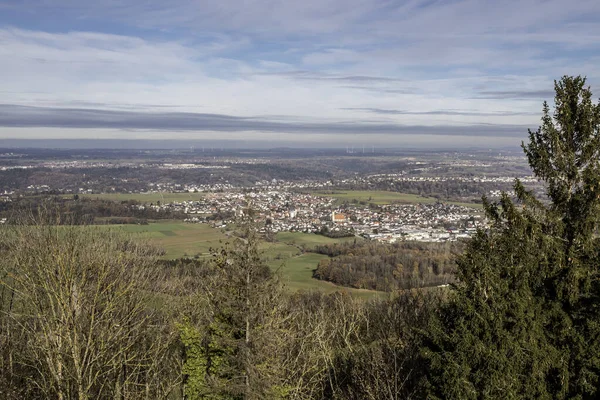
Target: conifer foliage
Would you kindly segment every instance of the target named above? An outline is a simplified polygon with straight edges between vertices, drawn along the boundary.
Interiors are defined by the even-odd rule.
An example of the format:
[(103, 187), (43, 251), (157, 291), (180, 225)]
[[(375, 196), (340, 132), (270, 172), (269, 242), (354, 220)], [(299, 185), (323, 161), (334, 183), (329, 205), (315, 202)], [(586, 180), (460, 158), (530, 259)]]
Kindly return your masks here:
[(600, 104), (593, 104), (591, 91), (585, 84), (585, 78), (565, 76), (555, 83), (556, 98), (553, 113), (544, 102), (542, 124), (538, 130), (529, 132), (529, 143), (522, 146), (535, 175), (546, 183), (548, 201), (538, 200), (516, 180), (514, 197), (504, 194), (499, 202), (492, 204), (484, 199), (486, 213), (491, 222), (490, 229), (478, 233), (458, 262), (457, 275), (458, 281), (449, 302), (440, 308), (424, 332), (423, 354), (430, 367), (423, 387), (428, 398), (581, 398), (597, 398), (600, 394), (600, 295), (597, 228), (600, 199)]
[(262, 260), (258, 246), (258, 239), (255, 227), (247, 220), (242, 222), (243, 226), (242, 238), (238, 238), (231, 247), (226, 247), (215, 253), (210, 264), (214, 270), (194, 299), (194, 310), (180, 327), (182, 342), (185, 348), (185, 359), (183, 367), (186, 399), (256, 399), (285, 397), (287, 389), (283, 382), (279, 360), (279, 341), (282, 337), (279, 314), (282, 304), (283, 287), (277, 277)]

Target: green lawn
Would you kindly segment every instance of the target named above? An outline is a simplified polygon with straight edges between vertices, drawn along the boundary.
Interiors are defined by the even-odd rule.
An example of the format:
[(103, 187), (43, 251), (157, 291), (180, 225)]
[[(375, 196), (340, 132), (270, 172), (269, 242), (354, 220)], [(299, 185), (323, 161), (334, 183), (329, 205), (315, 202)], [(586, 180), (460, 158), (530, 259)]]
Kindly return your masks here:
[[(363, 191), (357, 190), (339, 191), (335, 190), (334, 193), (318, 192), (319, 191), (310, 193), (315, 196), (329, 197), (337, 199), (340, 201), (350, 201), (354, 200), (359, 201), (363, 201), (380, 205), (396, 203), (417, 204), (415, 203), (428, 204), (438, 202), (438, 199), (431, 197), (424, 197), (419, 195), (385, 191)], [(481, 204), (456, 202), (449, 201), (445, 203), (461, 205), (476, 208), (481, 208)]]
[[(199, 200), (205, 195), (201, 193), (166, 193), (117, 193), (95, 194), (81, 194), (78, 196), (93, 199), (101, 199), (115, 201), (135, 200), (144, 203), (155, 203), (159, 201), (163, 203), (179, 202), (189, 200)], [(68, 197), (72, 197), (70, 194)]]
[(282, 260), (299, 255), (301, 252), (298, 247), (278, 241), (279, 242), (268, 243), (270, 242), (262, 242), (259, 247), (262, 253), (263, 258), (268, 261), (275, 260)]

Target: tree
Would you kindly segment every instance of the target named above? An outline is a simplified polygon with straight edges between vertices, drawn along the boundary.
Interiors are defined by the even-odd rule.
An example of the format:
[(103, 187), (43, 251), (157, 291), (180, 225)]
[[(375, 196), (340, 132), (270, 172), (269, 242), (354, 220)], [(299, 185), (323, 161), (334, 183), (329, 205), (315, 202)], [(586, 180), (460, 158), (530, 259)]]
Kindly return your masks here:
[(280, 349), (276, 346), (283, 333), (279, 326), (283, 291), (278, 279), (260, 257), (256, 232), (250, 224), (245, 225), (241, 238), (236, 239), (232, 247), (222, 249), (214, 254), (211, 267), (214, 273), (205, 283), (195, 299), (196, 307), (201, 310), (181, 325), (181, 337), (186, 349), (186, 360), (184, 366), (184, 373), (186, 377), (186, 393), (189, 399), (212, 398), (242, 398), (247, 399), (283, 397), (286, 392), (279, 366)]
[(9, 356), (0, 360), (1, 374), (8, 375), (13, 384), (23, 386), (22, 398), (85, 399), (126, 398), (166, 398), (175, 386), (179, 377), (168, 370), (177, 367), (169, 350), (172, 339), (156, 313), (147, 307), (148, 300), (145, 296), (154, 266), (154, 250), (142, 244), (132, 242), (117, 232), (98, 228), (62, 225), (36, 219), (17, 226), (4, 227), (0, 233), (0, 245), (5, 251), (0, 263), (0, 284), (2, 294), (9, 293), (10, 306), (3, 309), (0, 342), (6, 342)]
[(594, 235), (598, 224), (600, 172), (600, 105), (594, 105), (584, 78), (566, 76), (554, 84), (556, 92), (554, 114), (544, 102), (541, 128), (529, 132), (529, 143), (523, 147), (534, 173), (547, 184), (547, 193), (550, 204), (538, 200), (517, 181), (514, 186), (515, 201), (505, 192), (497, 205), (484, 200), (485, 210), (490, 222), (489, 230), (480, 230), (458, 261), (457, 274), (458, 281), (450, 298), (431, 319), (429, 327), (423, 331), (423, 356), (430, 365), (423, 387), (429, 398), (597, 398), (600, 367), (600, 336), (598, 242)]

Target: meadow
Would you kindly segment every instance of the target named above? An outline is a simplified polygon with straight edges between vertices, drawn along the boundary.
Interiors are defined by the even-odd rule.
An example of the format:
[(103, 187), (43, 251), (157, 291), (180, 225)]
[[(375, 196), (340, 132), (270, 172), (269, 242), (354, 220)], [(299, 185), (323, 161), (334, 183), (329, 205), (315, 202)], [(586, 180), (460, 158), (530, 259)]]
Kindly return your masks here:
[(310, 233), (294, 232), (280, 232), (276, 234), (276, 240), (279, 242), (290, 244), (290, 245), (301, 246), (307, 249), (310, 249), (317, 245), (338, 243), (359, 240), (365, 240), (362, 238), (353, 236), (341, 238), (331, 238), (320, 235)]
[(192, 257), (197, 255), (203, 257), (210, 256), (209, 249), (222, 247), (230, 238), (219, 229), (212, 228), (209, 224), (190, 224), (179, 221), (166, 221), (164, 222), (157, 222), (146, 225), (118, 225), (119, 228), (126, 232), (137, 234), (166, 251), (165, 258), (172, 259), (187, 256)]
[[(272, 270), (279, 272), (289, 291), (308, 290), (318, 290), (326, 292), (343, 291), (362, 297), (369, 297), (382, 293), (374, 291), (346, 288), (312, 278), (312, 273), (320, 261), (328, 256), (307, 252), (316, 245), (352, 240), (364, 240), (360, 238), (349, 238), (333, 239), (318, 235), (294, 232), (277, 233), (275, 242), (261, 242), (259, 246), (262, 256)], [(220, 248), (234, 239), (229, 233), (206, 224), (191, 224), (178, 221), (153, 222), (148, 225), (110, 225), (147, 240), (165, 250), (164, 258), (171, 259), (187, 256), (191, 257), (195, 256), (206, 257), (210, 256), (209, 249)]]

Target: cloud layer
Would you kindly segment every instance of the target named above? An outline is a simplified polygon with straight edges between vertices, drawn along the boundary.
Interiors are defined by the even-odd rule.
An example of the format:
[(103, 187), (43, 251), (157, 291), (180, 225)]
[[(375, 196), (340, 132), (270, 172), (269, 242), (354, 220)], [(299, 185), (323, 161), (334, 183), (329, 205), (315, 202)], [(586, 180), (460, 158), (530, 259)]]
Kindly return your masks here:
[[(0, 3), (0, 103), (0, 127), (32, 127), (40, 137), (52, 137), (58, 128), (83, 130), (100, 128), (121, 129), (125, 137), (133, 130), (152, 129), (154, 137), (185, 138), (180, 132), (237, 132), (252, 140), (257, 133), (354, 135), (358, 132), (406, 137), (410, 134), (460, 135), (488, 137), (523, 137), (523, 128), (538, 126), (542, 101), (553, 99), (552, 82), (564, 74), (585, 74), (594, 89), (600, 80), (600, 2), (583, 0), (565, 6), (562, 0), (485, 1), (459, 0), (450, 2), (369, 0), (291, 1), (266, 0), (209, 2), (197, 0), (101, 0), (90, 2), (70, 0), (10, 0)], [(0, 138), (12, 137), (12, 130), (2, 129)]]
[(71, 108), (36, 107), (0, 104), (0, 126), (6, 127), (25, 128), (35, 127), (146, 130), (162, 131), (231, 132), (279, 133), (365, 135), (377, 134), (396, 135), (480, 136), (485, 137), (514, 137), (521, 138), (526, 128), (522, 126), (478, 124), (453, 126), (449, 125), (434, 125), (426, 126), (371, 122), (353, 120), (322, 122), (317, 122), (312, 119), (302, 120), (281, 117), (277, 120), (271, 117), (241, 117), (222, 114), (216, 114), (172, 112), (145, 112)]

